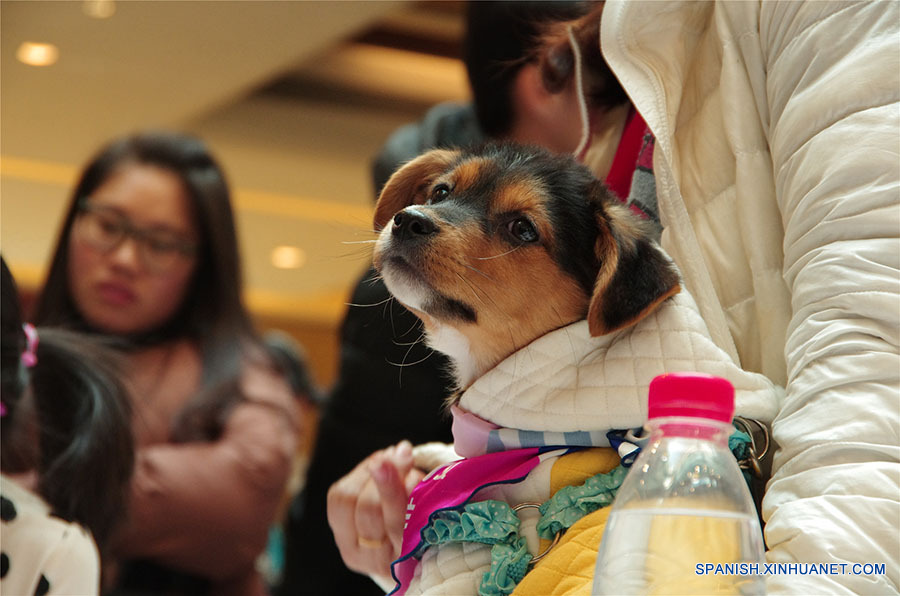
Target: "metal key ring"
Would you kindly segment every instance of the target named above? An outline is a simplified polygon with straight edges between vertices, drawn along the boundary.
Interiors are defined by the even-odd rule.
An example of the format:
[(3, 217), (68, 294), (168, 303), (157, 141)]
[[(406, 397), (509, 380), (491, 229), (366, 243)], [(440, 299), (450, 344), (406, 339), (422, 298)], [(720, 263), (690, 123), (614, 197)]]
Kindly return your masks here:
[(761, 433), (765, 440), (764, 446), (760, 453), (756, 456), (758, 460), (762, 460), (767, 454), (770, 447), (770, 442), (768, 430), (763, 423), (755, 419), (738, 416), (734, 416), (733, 420), (742, 426), (742, 430), (748, 434), (750, 438), (752, 447), (755, 453), (757, 450), (757, 446), (755, 437), (750, 427), (749, 422), (754, 423)]
[[(556, 546), (565, 530), (563, 530), (555, 534), (550, 545), (542, 552), (537, 555), (532, 557), (528, 565), (532, 565), (536, 563), (546, 556), (549, 552), (552, 549)], [(539, 509), (542, 503), (532, 502), (524, 502), (512, 507), (512, 510), (516, 513), (521, 510), (530, 508)]]

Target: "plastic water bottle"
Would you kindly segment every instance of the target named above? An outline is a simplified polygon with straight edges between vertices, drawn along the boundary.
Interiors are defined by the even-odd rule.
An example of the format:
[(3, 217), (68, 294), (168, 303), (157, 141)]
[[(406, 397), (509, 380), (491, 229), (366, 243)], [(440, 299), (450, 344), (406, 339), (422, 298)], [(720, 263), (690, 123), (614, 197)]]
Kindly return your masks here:
[(763, 571), (764, 546), (754, 502), (736, 460), (728, 447), (728, 437), (733, 433), (734, 389), (727, 380), (703, 374), (677, 373), (656, 377), (649, 387), (649, 441), (632, 466), (617, 495), (602, 538), (595, 571), (593, 593), (622, 595), (701, 594), (765, 594)]

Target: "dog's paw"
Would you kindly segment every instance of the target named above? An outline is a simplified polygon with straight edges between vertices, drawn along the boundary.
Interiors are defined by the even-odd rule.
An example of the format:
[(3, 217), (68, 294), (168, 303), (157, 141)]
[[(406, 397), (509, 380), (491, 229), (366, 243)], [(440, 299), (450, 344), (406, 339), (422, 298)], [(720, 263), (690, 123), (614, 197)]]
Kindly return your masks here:
[(437, 442), (424, 443), (413, 448), (413, 458), (415, 467), (427, 473), (436, 468), (462, 458), (455, 452), (453, 444)]

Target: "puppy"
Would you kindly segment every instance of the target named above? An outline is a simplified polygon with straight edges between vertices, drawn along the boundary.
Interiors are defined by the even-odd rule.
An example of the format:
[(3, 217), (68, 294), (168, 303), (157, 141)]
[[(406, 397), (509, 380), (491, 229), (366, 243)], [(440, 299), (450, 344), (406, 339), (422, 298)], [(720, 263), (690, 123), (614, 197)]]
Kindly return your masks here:
[[(442, 462), (410, 494), (400, 558), (394, 563), (395, 593), (486, 594), (548, 594), (589, 590), (596, 552), (615, 489), (625, 472), (610, 437), (627, 437), (646, 420), (647, 387), (654, 376), (686, 369), (726, 377), (736, 388), (736, 413), (769, 422), (777, 409), (779, 391), (764, 376), (743, 371), (712, 339), (692, 297), (681, 289), (677, 268), (645, 232), (641, 222), (574, 158), (510, 144), (488, 144), (472, 150), (433, 150), (404, 165), (387, 183), (375, 208), (374, 223), (379, 232), (373, 260), (393, 296), (423, 320), (428, 345), (452, 358), (458, 390), (451, 399), (455, 456), (448, 458), (435, 449), (417, 450), (417, 465), (426, 460)], [(559, 527), (556, 506), (587, 497), (592, 503)]]
[(607, 192), (605, 186), (572, 158), (508, 144), (489, 144), (472, 151), (434, 150), (408, 163), (388, 181), (377, 203), (373, 222), (379, 233), (373, 260), (393, 296), (423, 320), (429, 346), (451, 357), (461, 390), (509, 355), (552, 330), (586, 318), (592, 335), (604, 335), (631, 325), (680, 289), (678, 272), (654, 242), (650, 241), (637, 218)]
[[(440, 562), (416, 542), (435, 511), (480, 499), (499, 499), (514, 508), (551, 497), (550, 471), (540, 472), (573, 446), (566, 433), (587, 437), (576, 448), (606, 447), (600, 463), (591, 463), (575, 484), (599, 472), (608, 472), (619, 462), (604, 435), (610, 420), (595, 421), (569, 408), (556, 408), (554, 392), (525, 398), (562, 416), (557, 422), (538, 412), (521, 422), (490, 411), (491, 401), (505, 416), (516, 411), (498, 393), (514, 404), (518, 398), (514, 392), (486, 389), (487, 399), (479, 399), (478, 383), (491, 385), (497, 374), (487, 374), (502, 362), (514, 358), (536, 340), (553, 341), (555, 329), (565, 333), (564, 344), (580, 334), (587, 338), (610, 335), (634, 325), (680, 290), (678, 270), (644, 231), (640, 221), (608, 193), (604, 185), (571, 157), (550, 154), (542, 149), (505, 144), (488, 144), (473, 150), (434, 150), (409, 162), (388, 181), (376, 205), (374, 224), (380, 232), (374, 251), (374, 263), (394, 297), (423, 320), (428, 345), (450, 356), (459, 390), (451, 400), (456, 452), (469, 458), (427, 479), (415, 490), (441, 482), (440, 503), (414, 490), (401, 562), (415, 563), (394, 572), (402, 587), (416, 593), (438, 588), (440, 593), (474, 593), (485, 590), (483, 576), (492, 565), (491, 547), (441, 546), (444, 557)], [(514, 444), (496, 448), (498, 440), (483, 437), (482, 446), (472, 446), (471, 432), (458, 430), (465, 425), (495, 433), (502, 427), (518, 427), (533, 435), (546, 430), (562, 433), (539, 443), (567, 447), (550, 458), (544, 447)], [(489, 486), (513, 486), (513, 476), (528, 468), (537, 480), (500, 491)], [(448, 579), (446, 559), (455, 553), (464, 560), (463, 571)], [(451, 504), (444, 499), (448, 487), (459, 493)], [(527, 370), (515, 365), (513, 378), (527, 377)], [(416, 462), (435, 456), (432, 450), (424, 449)], [(533, 534), (527, 538), (534, 551), (541, 549)], [(631, 427), (640, 425), (639, 414), (627, 419)], [(588, 361), (573, 352), (570, 361)], [(588, 335), (578, 331), (586, 320)], [(547, 585), (531, 589), (544, 592)], [(511, 567), (493, 562), (494, 567)]]

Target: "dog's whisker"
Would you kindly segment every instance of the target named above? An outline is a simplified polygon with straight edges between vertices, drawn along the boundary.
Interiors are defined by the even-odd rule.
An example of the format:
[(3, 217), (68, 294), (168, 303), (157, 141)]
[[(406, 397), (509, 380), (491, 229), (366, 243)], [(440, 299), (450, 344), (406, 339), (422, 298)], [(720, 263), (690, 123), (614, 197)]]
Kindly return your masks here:
[(335, 259), (354, 259), (363, 260), (361, 259), (369, 260), (371, 257), (371, 251), (365, 250), (360, 250), (358, 251), (335, 255)]
[(457, 272), (454, 272), (455, 275), (469, 287), (474, 297), (480, 302), (484, 305), (484, 302), (478, 294), (478, 292), (474, 286), (467, 280), (461, 275)]
[(344, 303), (346, 306), (368, 308), (382, 305), (390, 301), (394, 297), (390, 296), (383, 300), (375, 303), (369, 304), (361, 304), (349, 302)]
[(364, 281), (363, 282), (371, 286), (383, 280), (383, 276), (379, 273), (377, 273)]
[(512, 253), (520, 249), (522, 245), (518, 245), (510, 250), (500, 254), (492, 256), (486, 257), (476, 257), (477, 260), (489, 260), (502, 257)]
[(408, 349), (405, 354), (403, 359), (403, 363), (394, 365), (399, 366), (406, 366), (406, 360), (412, 348), (416, 345), (420, 343), (424, 343), (426, 337), (424, 333), (420, 333), (418, 337), (414, 341), (405, 343), (400, 343), (393, 341), (396, 345), (401, 346), (408, 346)]
[(350, 244), (372, 244), (377, 243), (377, 239), (372, 239), (370, 240), (348, 241), (342, 241), (341, 244), (349, 245)]
[(392, 306), (393, 300), (384, 308), (388, 308), (388, 312), (390, 320), (392, 334), (396, 337), (396, 331), (394, 319), (393, 314), (393, 310)]
[[(417, 328), (420, 321), (416, 318), (408, 329), (402, 334), (394, 337), (404, 337)], [(421, 334), (418, 340), (415, 341), (423, 340), (425, 336)]]
[(396, 366), (401, 369), (401, 374), (403, 368), (414, 366), (423, 362), (430, 358), (435, 352), (436, 350), (430, 349), (427, 355), (420, 359), (414, 362), (410, 362), (396, 363), (388, 361), (390, 365)]
[(489, 300), (491, 304), (501, 310), (503, 309), (497, 303), (491, 295), (491, 294), (487, 292), (482, 289), (476, 284), (475, 284), (485, 297)]
[(490, 281), (495, 281), (495, 280), (480, 270), (465, 263), (462, 263), (463, 266), (481, 275)]
[[(486, 304), (479, 295), (479, 293), (483, 296), (495, 306), (498, 306), (490, 294), (473, 281), (468, 280), (457, 272), (449, 268), (447, 268), (451, 271), (465, 283), (466, 283), (473, 292), (476, 298), (483, 304)], [(455, 262), (468, 268), (472, 268), (457, 259)], [(490, 281), (494, 281), (489, 279)]]
[(404, 355), (403, 360), (400, 364), (389, 361), (387, 362), (398, 367), (399, 368), (398, 381), (398, 386), (402, 388), (402, 373), (404, 368), (423, 362), (429, 358), (434, 353), (433, 349), (429, 351), (425, 357), (413, 363), (407, 363), (406, 360), (415, 345), (423, 341), (425, 337), (423, 332), (416, 341), (411, 344)]

